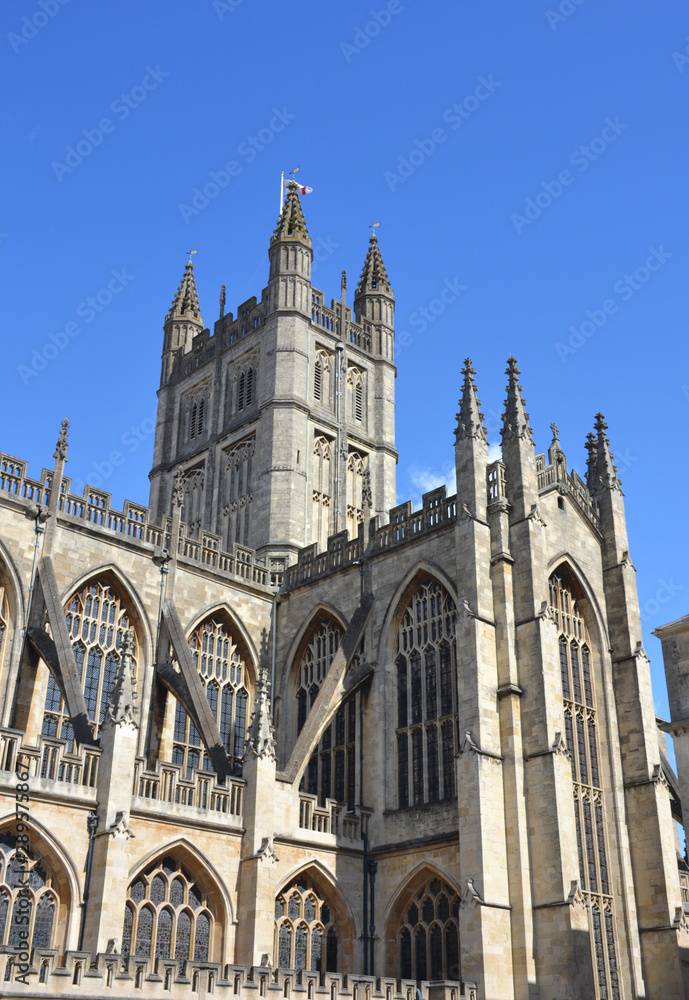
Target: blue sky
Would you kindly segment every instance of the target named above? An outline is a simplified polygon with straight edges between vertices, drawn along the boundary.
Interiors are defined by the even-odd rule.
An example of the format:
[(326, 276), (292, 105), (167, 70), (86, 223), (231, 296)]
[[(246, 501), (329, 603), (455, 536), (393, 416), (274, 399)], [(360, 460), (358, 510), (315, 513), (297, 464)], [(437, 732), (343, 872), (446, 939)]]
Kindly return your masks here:
[[(49, 465), (62, 418), (71, 420), (69, 471), (74, 480), (100, 480), (115, 502), (147, 500), (164, 316), (192, 247), (204, 319), (212, 327), (223, 282), (231, 311), (267, 283), (267, 244), (277, 217), (280, 172), (300, 165), (300, 179), (315, 188), (303, 205), (320, 260), (313, 279), (329, 299), (339, 295), (339, 272), (346, 267), (352, 288), (363, 262), (371, 222), (380, 221), (379, 240), (396, 295), (398, 484), (400, 502), (452, 477), (453, 433), (463, 357), (472, 356), (491, 439), (497, 444), (507, 356), (517, 355), (538, 450), (547, 449), (554, 420), (570, 465), (585, 473), (584, 439), (602, 409), (625, 489), (631, 543), (659, 713), (667, 714), (660, 648), (650, 629), (687, 612), (689, 599), (684, 530), (688, 467), (684, 456), (688, 417), (686, 180), (689, 12), (679, 0), (633, 5), (616, 0), (524, 0), (519, 4), (393, 0), (387, 3), (254, 0), (122, 0), (109, 5), (72, 0), (5, 0), (0, 13), (3, 86), (0, 250), (4, 291), (3, 423), (0, 450), (29, 461), (32, 476)], [(122, 464), (109, 469), (110, 452), (120, 452)]]

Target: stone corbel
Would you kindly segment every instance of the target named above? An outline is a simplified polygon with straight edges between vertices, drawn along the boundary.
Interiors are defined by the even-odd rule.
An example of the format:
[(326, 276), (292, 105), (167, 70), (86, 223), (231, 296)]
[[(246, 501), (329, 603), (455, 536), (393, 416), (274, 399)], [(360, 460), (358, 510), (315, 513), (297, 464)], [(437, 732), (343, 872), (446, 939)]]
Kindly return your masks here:
[(531, 512), (526, 516), (526, 520), (533, 521), (543, 527), (547, 527), (547, 524), (543, 518), (540, 513), (539, 507), (537, 503), (532, 505)]
[(481, 749), (474, 741), (470, 732), (466, 730), (464, 740), (460, 748), (459, 753), (461, 755), (469, 752), (498, 761), (503, 761), (503, 756), (502, 755)]
[(127, 812), (121, 811), (116, 813), (115, 822), (105, 832), (114, 839), (123, 839), (127, 840), (135, 838), (135, 834), (131, 830), (129, 826)]
[(279, 861), (279, 859), (275, 852), (272, 837), (264, 837), (260, 847), (254, 856), (262, 862), (266, 861), (273, 864)]
[(571, 884), (571, 888), (567, 898), (567, 902), (571, 907), (585, 910), (587, 907), (587, 903), (580, 886), (579, 880), (572, 880)]

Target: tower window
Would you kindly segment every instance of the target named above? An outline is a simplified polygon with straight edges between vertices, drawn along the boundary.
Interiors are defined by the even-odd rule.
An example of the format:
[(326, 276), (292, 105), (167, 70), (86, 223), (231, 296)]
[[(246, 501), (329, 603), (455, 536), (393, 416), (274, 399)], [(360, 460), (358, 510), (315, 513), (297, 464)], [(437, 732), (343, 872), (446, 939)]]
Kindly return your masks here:
[(240, 375), (238, 382), (237, 405), (237, 410), (239, 411), (243, 410), (245, 405), (246, 385), (246, 377), (244, 371)]
[(317, 360), (315, 364), (314, 373), (314, 399), (320, 402), (322, 397), (322, 366), (320, 360)]
[(198, 407), (196, 403), (193, 403), (191, 408), (190, 417), (190, 438), (193, 439), (195, 438), (197, 431), (197, 417)]
[(363, 390), (361, 382), (359, 380), (355, 386), (355, 419), (360, 422), (363, 420)]

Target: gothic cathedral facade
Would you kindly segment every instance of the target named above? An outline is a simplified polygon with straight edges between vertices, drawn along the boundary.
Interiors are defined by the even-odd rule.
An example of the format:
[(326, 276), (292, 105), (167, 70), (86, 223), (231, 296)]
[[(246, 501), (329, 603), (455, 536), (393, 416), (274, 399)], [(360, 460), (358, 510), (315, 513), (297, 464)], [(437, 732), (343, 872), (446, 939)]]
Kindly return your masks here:
[(515, 359), (508, 362), (501, 460), (491, 462), (471, 361), (465, 361), (456, 431), (456, 496), (441, 487), (424, 495), (421, 510), (395, 502), (394, 294), (374, 234), (350, 308), (344, 271), (340, 298), (329, 305), (311, 282), (312, 248), (296, 187), (290, 188), (269, 248), (269, 279), (262, 295), (225, 314), (225, 294), (212, 334), (204, 325), (190, 261), (166, 318), (149, 508), (129, 503), (116, 512), (107, 493), (88, 487), (77, 497), (66, 474), (68, 426), (64, 423), (51, 468), (34, 481), (21, 460), (0, 454), (0, 993), (7, 997), (320, 997), (324, 1000), (415, 1000), (483, 1000), (680, 998), (688, 994), (689, 938), (675, 830), (680, 798), (657, 729), (620, 487), (602, 415), (589, 436), (587, 480), (570, 471), (556, 429), (548, 452), (536, 453)]

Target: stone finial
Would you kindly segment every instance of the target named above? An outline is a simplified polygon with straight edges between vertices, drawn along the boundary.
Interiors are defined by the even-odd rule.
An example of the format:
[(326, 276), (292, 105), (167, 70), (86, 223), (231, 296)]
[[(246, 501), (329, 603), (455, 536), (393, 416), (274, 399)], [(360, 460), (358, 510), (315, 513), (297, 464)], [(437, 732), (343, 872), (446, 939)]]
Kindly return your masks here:
[(553, 422), (550, 426), (553, 436), (553, 442), (559, 441), (559, 430), (557, 425)]
[(376, 233), (373, 231), (370, 238), (368, 249), (356, 292), (357, 297), (373, 290), (381, 290), (392, 293), (389, 280), (379, 247)]
[(220, 294), (220, 308), (219, 317), (221, 320), (224, 316), (226, 301), (226, 288), (225, 284), (222, 284)]
[(460, 408), (457, 418), (456, 436), (457, 440), (476, 439), (487, 442), (487, 438), (484, 421), (484, 416), (480, 409), (480, 402), (477, 396), (477, 391), (474, 379), (475, 371), (470, 358), (466, 358), (461, 372), (464, 376)]
[(181, 465), (177, 469), (173, 480), (172, 503), (173, 507), (182, 507), (184, 503), (185, 481), (184, 471)]
[(298, 193), (298, 185), (292, 181), (286, 181), (287, 195), (276, 227), (271, 238), (271, 243), (287, 238), (292, 239), (301, 239), (310, 246), (311, 242), (306, 225)]
[(186, 264), (184, 273), (181, 281), (166, 317), (166, 322), (176, 316), (183, 318), (196, 320), (203, 325), (195, 279), (193, 264), (190, 257)]
[(552, 423), (550, 426), (553, 434), (553, 438), (549, 450), (549, 464), (556, 466), (558, 480), (564, 480), (566, 477), (566, 460), (559, 438), (559, 430), (556, 424)]
[(246, 742), (246, 751), (257, 758), (268, 758), (276, 761), (276, 744), (270, 711), (268, 670), (262, 666), (258, 671), (255, 707), (251, 717), (248, 738)]
[(112, 692), (106, 712), (106, 718), (118, 725), (129, 723), (137, 727), (138, 708), (136, 704), (134, 668), (135, 636), (133, 630), (129, 629), (123, 633), (120, 649), (120, 659)]
[(516, 358), (510, 357), (508, 361), (508, 367), (506, 371), (508, 378), (507, 395), (503, 417), (503, 423), (502, 434), (503, 440), (510, 438), (521, 440), (526, 440), (533, 444), (533, 433), (529, 423), (529, 416), (525, 408), (526, 404), (519, 381), (520, 370)]
[(61, 431), (57, 442), (55, 451), (53, 456), (55, 460), (66, 462), (67, 461), (68, 443), (69, 423), (67, 419), (64, 419), (61, 424)]
[(347, 280), (346, 271), (344, 268), (341, 273), (341, 288), (345, 290), (346, 290), (347, 286)]

